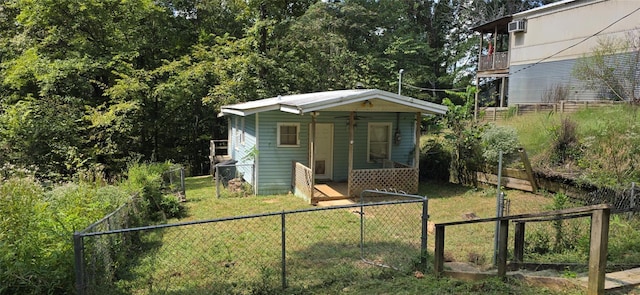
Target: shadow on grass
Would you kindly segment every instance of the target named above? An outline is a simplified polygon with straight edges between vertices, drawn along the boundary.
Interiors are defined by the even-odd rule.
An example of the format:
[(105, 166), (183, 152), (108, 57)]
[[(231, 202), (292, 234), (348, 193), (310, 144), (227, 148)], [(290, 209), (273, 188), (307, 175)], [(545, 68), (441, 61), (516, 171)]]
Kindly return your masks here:
[(444, 198), (458, 196), (462, 195), (468, 192), (476, 190), (476, 188), (447, 182), (437, 181), (424, 181), (419, 183), (419, 190), (418, 194), (426, 196), (430, 199), (435, 198)]
[(215, 184), (213, 179), (211, 175), (207, 175), (203, 176), (191, 177), (185, 179), (185, 185), (188, 191), (189, 190), (193, 190), (206, 189), (214, 187)]
[(409, 276), (416, 270), (425, 271), (426, 265), (420, 264), (420, 249), (410, 244), (398, 241), (389, 241), (367, 242), (365, 237), (364, 252), (360, 249), (359, 240), (348, 243), (340, 242), (321, 242), (313, 244), (301, 250), (287, 254), (287, 267), (289, 287), (287, 291), (298, 294), (302, 291), (308, 291), (315, 294), (327, 289), (340, 290), (351, 285), (355, 282), (401, 276)]

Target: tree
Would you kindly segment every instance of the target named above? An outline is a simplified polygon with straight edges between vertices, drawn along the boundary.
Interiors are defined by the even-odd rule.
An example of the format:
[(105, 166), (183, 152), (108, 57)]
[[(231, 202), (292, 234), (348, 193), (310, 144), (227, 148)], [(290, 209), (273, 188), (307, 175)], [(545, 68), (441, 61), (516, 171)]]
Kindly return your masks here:
[(476, 87), (468, 87), (466, 92), (454, 92), (450, 91), (446, 94), (465, 100), (463, 105), (456, 105), (448, 98), (443, 99), (443, 104), (449, 108), (441, 123), (448, 130), (445, 134), (445, 139), (449, 144), (449, 148), (451, 152), (450, 179), (452, 182), (465, 184), (475, 184), (475, 173), (480, 167), (482, 163), (482, 159), (481, 136), (484, 125), (473, 119), (473, 112), (474, 98)]
[(625, 38), (603, 38), (599, 39), (597, 45), (590, 54), (578, 60), (573, 70), (573, 75), (577, 78), (584, 82), (587, 87), (596, 91), (603, 91), (614, 100), (640, 102), (640, 30), (635, 30), (631, 32), (628, 32)]

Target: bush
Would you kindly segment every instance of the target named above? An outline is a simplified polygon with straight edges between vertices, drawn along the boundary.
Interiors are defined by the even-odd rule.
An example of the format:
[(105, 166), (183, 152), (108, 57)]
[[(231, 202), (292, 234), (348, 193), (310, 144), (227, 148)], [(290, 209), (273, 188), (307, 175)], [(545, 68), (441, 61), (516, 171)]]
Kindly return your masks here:
[(514, 128), (505, 126), (488, 125), (488, 128), (485, 129), (481, 136), (481, 143), (483, 150), (482, 155), (486, 164), (492, 166), (497, 166), (500, 150), (503, 154), (503, 162), (506, 163), (512, 162), (519, 147), (519, 144), (517, 132)]
[(444, 144), (436, 138), (422, 137), (420, 145), (420, 160), (419, 164), (420, 168), (420, 179), (427, 179), (444, 181), (448, 181), (450, 176), (449, 171), (451, 159), (451, 152), (446, 150)]
[(160, 203), (161, 210), (166, 214), (166, 218), (180, 218), (184, 217), (186, 213), (186, 209), (181, 205), (180, 201), (177, 196), (173, 195), (164, 195)]
[(565, 118), (561, 121), (560, 125), (550, 129), (553, 140), (551, 150), (551, 161), (555, 164), (562, 164), (579, 160), (582, 154), (581, 146), (580, 146), (577, 135), (577, 123), (571, 119)]
[(116, 187), (106, 188), (85, 184), (65, 184), (58, 186), (47, 192), (34, 178), (12, 178), (0, 183), (0, 224), (0, 282), (0, 294), (55, 294), (72, 293), (74, 289), (74, 263), (72, 237), (74, 232), (82, 229), (107, 214), (128, 199), (128, 193)]
[(136, 194), (143, 198), (147, 211), (146, 212), (152, 221), (157, 221), (172, 217), (177, 212), (184, 210), (181, 204), (172, 205), (170, 201), (164, 199), (163, 182), (162, 174), (172, 168), (172, 163), (167, 162), (165, 163), (134, 163), (129, 165), (127, 175), (127, 179), (123, 184), (131, 193)]

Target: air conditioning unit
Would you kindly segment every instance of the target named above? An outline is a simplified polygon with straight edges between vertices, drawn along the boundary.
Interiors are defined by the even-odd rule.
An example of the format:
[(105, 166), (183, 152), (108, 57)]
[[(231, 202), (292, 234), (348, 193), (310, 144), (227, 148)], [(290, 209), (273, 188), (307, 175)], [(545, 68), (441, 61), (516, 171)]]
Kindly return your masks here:
[(522, 19), (520, 20), (513, 21), (509, 23), (508, 24), (508, 32), (512, 32), (516, 33), (521, 32), (526, 32), (526, 20)]

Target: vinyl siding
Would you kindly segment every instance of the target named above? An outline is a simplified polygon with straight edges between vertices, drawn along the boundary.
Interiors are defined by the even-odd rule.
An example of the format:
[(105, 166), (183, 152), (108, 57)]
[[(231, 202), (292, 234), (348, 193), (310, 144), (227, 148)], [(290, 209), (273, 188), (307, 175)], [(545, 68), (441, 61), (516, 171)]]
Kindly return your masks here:
[[(249, 156), (256, 144), (255, 129), (255, 115), (244, 117), (231, 116), (231, 126), (230, 130), (231, 134), (230, 139), (230, 155), (232, 155), (232, 159), (237, 161), (236, 168), (237, 173), (246, 181), (254, 185), (253, 165), (254, 161), (253, 157)], [(241, 123), (244, 118), (244, 124)], [(239, 137), (244, 137), (244, 140), (243, 140)], [(236, 117), (238, 121), (236, 125)]]
[(524, 103), (532, 103), (549, 102), (545, 97), (547, 92), (559, 86), (567, 87), (569, 91), (567, 100), (593, 100), (597, 98), (597, 93), (589, 89), (579, 80), (571, 74), (577, 59), (541, 63), (534, 66), (528, 65), (511, 66), (510, 71), (508, 95), (509, 99), (509, 105)]
[[(238, 164), (249, 164), (243, 159), (255, 146), (259, 149), (256, 161), (257, 175), (257, 182), (256, 193), (260, 195), (277, 194), (285, 194), (291, 190), (291, 183), (292, 161), (298, 161), (308, 166), (309, 133), (310, 115), (295, 115), (277, 111), (259, 113), (259, 130), (255, 130), (256, 122), (256, 115), (252, 115), (245, 118), (245, 145), (238, 145), (234, 137), (233, 155)], [(348, 170), (349, 134), (348, 119), (349, 113), (343, 112), (321, 112), (317, 119), (318, 123), (334, 123), (333, 181), (348, 181)], [(367, 150), (368, 122), (391, 123), (392, 142), (396, 127), (396, 113), (358, 113), (362, 118), (356, 121), (354, 147), (354, 169), (365, 169), (382, 168), (382, 163), (371, 163), (367, 161)], [(393, 161), (412, 165), (413, 155), (415, 127), (415, 113), (400, 113), (400, 124), (402, 139), (399, 145), (391, 144), (391, 157)], [(300, 123), (299, 146), (295, 147), (277, 147), (277, 129), (278, 123)], [(249, 167), (238, 167), (238, 171), (242, 172), (247, 181), (252, 180)], [(235, 128), (233, 118), (230, 125)], [(232, 130), (233, 135), (240, 133)], [(256, 131), (260, 138), (256, 139)]]
[[(258, 184), (257, 193), (261, 195), (272, 194), (279, 194), (288, 193), (291, 189), (291, 183), (292, 161), (298, 161), (308, 166), (308, 125), (311, 120), (311, 116), (307, 115), (302, 116), (276, 111), (265, 112), (260, 113), (259, 122), (258, 158), (259, 160), (257, 173), (258, 177)], [(299, 147), (277, 147), (277, 129), (278, 123), (300, 123), (299, 138)]]
[[(511, 75), (509, 79), (509, 102), (511, 105), (521, 103), (531, 103), (548, 102), (547, 96), (549, 90), (553, 89), (558, 86), (567, 87), (569, 91), (568, 96), (565, 100), (574, 100), (578, 101), (583, 100), (612, 99), (615, 97), (604, 87), (598, 89), (594, 89), (589, 87), (582, 81), (574, 77), (572, 73), (574, 67), (578, 59), (541, 63), (534, 66), (529, 65), (521, 66), (510, 66)], [(616, 75), (620, 77), (630, 77), (632, 72), (640, 73), (640, 65), (636, 64), (634, 58), (636, 53), (630, 53), (613, 55), (607, 58), (607, 62), (611, 67), (616, 69)], [(640, 89), (636, 89), (636, 93), (640, 94)], [(632, 69), (635, 65), (636, 69)]]

